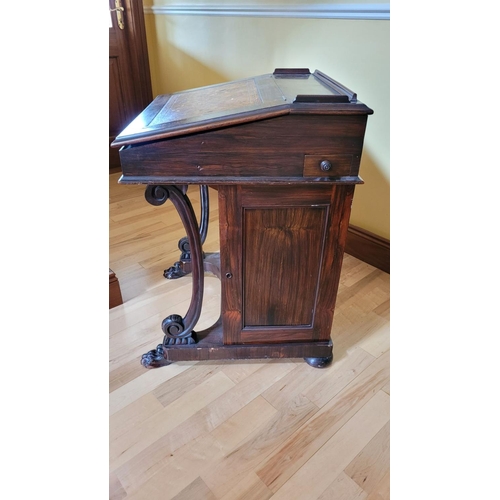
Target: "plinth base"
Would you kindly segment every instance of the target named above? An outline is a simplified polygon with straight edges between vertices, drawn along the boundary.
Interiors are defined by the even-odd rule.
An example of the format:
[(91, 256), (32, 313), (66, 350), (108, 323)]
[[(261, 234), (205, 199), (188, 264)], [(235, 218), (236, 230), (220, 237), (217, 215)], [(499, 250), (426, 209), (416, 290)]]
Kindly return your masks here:
[(141, 362), (147, 368), (153, 368), (167, 365), (176, 361), (228, 360), (251, 359), (289, 358), (303, 358), (313, 367), (322, 368), (327, 366), (333, 358), (333, 344), (331, 340), (327, 342), (311, 342), (228, 345), (223, 344), (222, 326), (219, 322), (210, 329), (197, 334), (198, 342), (194, 344), (162, 345), (144, 355)]

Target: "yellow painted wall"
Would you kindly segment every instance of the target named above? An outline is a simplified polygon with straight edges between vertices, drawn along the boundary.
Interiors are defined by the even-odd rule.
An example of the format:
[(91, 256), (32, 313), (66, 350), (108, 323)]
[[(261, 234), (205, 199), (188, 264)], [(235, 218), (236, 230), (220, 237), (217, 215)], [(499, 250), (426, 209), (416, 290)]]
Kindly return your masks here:
[[(270, 73), (277, 67), (306, 67), (313, 71), (317, 69), (337, 80), (358, 94), (358, 99), (374, 109), (374, 115), (369, 115), (360, 173), (366, 184), (356, 187), (351, 218), (351, 223), (385, 238), (390, 238), (389, 185), (389, 21), (318, 19), (304, 19), (146, 14), (145, 19), (153, 89), (153, 95), (157, 95)], [(156, 0), (155, 5), (165, 5), (168, 0)], [(145, 0), (144, 5), (152, 5), (151, 0)]]

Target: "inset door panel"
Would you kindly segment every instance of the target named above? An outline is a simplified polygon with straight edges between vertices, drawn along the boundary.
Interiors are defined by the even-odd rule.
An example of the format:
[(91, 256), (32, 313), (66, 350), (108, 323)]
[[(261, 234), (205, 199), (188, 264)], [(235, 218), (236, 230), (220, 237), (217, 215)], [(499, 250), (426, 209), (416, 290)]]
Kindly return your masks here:
[(262, 208), (245, 208), (243, 215), (243, 234), (245, 250), (243, 256), (243, 327), (254, 326), (293, 326), (312, 327), (319, 275), (328, 211), (328, 206), (310, 207)]
[(250, 344), (324, 341), (329, 339), (347, 228), (341, 221), (349, 214), (354, 185), (326, 185), (276, 186), (219, 186), (222, 290), (222, 319), (225, 344)]

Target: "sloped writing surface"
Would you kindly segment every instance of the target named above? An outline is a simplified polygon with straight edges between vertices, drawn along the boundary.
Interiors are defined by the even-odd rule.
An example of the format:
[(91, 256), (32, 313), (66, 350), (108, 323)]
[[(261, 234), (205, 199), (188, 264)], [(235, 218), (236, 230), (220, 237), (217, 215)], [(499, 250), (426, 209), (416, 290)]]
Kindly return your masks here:
[(112, 145), (116, 146), (175, 136), (213, 128), (247, 122), (289, 113), (286, 99), (282, 92), (275, 82), (272, 75), (263, 75), (258, 77), (193, 89), (172, 94), (159, 96), (127, 127), (121, 132)]
[(253, 79), (240, 82), (236, 82), (213, 88), (207, 88), (189, 92), (174, 94), (148, 126), (158, 126), (169, 122), (178, 121), (203, 115), (210, 115), (220, 113), (226, 114), (229, 111), (233, 111), (245, 106), (254, 106), (263, 103)]
[(281, 104), (283, 100), (282, 94), (276, 87), (274, 95), (264, 101), (260, 94), (256, 79), (250, 79), (233, 82), (173, 94), (160, 111), (150, 123), (148, 127), (157, 127), (166, 126), (173, 122), (194, 122), (210, 118), (227, 116), (239, 112), (263, 108), (271, 104), (276, 100)]
[(300, 70), (290, 69), (246, 79), (204, 87), (159, 96), (128, 126), (120, 133), (111, 145), (115, 147), (178, 136), (280, 116), (291, 113), (352, 113), (372, 113), (366, 106), (357, 105), (356, 94), (318, 70), (311, 74), (308, 69)]

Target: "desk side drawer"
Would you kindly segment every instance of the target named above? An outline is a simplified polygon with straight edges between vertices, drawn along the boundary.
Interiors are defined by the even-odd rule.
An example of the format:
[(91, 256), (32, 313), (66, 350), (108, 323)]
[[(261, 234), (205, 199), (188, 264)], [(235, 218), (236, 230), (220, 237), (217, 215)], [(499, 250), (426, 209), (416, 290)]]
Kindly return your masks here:
[[(189, 183), (202, 181), (222, 183), (226, 180), (250, 178), (260, 181), (293, 178), (293, 182), (312, 182), (316, 179), (328, 180), (346, 176), (357, 176), (363, 143), (366, 116), (309, 116), (295, 115), (281, 117), (178, 137), (125, 146), (120, 151), (120, 160), (124, 176), (139, 178), (154, 178), (160, 182)], [(321, 161), (330, 161), (331, 167), (326, 170), (321, 169)]]
[(313, 155), (305, 155), (304, 159), (303, 176), (306, 177), (330, 177), (347, 176), (351, 175), (351, 171), (353, 162), (353, 154), (315, 154)]

